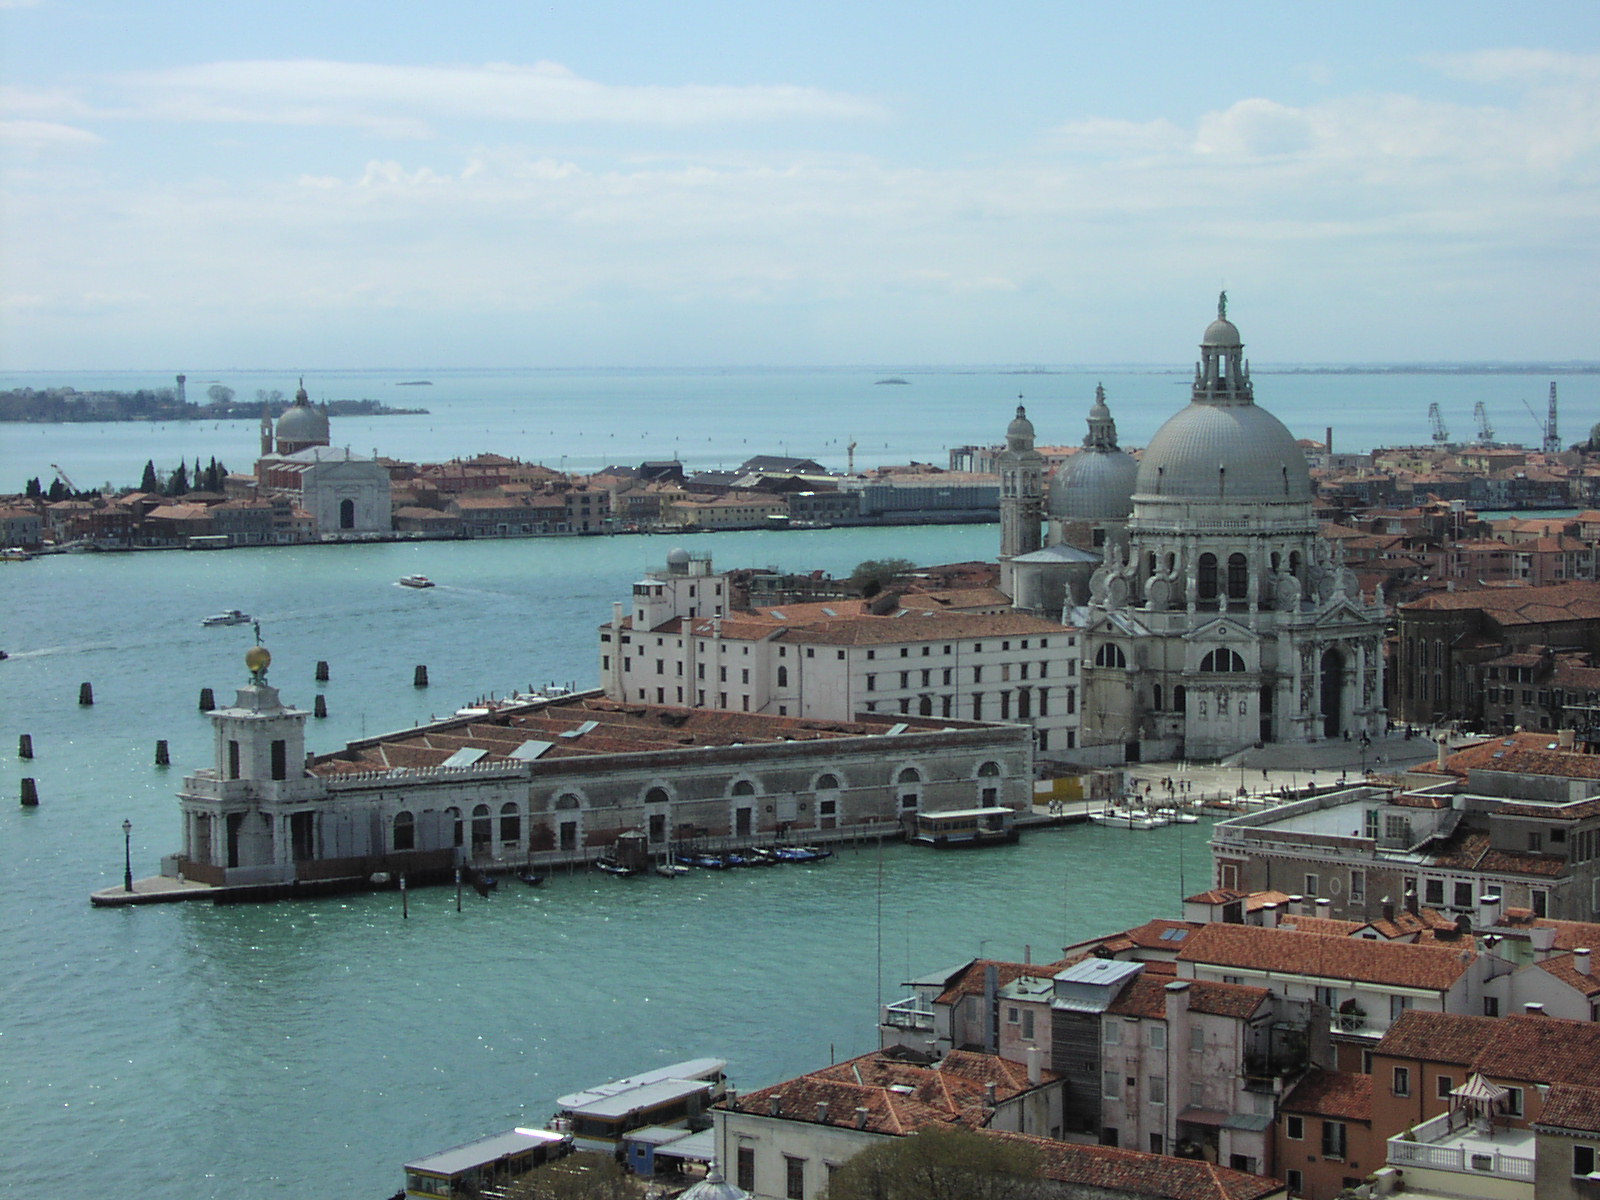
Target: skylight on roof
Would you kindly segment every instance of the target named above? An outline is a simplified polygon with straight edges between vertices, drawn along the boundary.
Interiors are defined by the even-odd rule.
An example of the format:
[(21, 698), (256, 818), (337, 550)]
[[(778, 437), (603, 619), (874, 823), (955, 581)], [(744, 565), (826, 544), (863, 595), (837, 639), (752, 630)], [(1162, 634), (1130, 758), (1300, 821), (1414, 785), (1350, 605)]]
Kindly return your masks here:
[(786, 615), (781, 610), (774, 609), (769, 610), (772, 617), (779, 620), (787, 620)]
[(1161, 940), (1174, 941), (1181, 941), (1186, 937), (1189, 931), (1187, 928), (1170, 928), (1163, 931), (1161, 935)]

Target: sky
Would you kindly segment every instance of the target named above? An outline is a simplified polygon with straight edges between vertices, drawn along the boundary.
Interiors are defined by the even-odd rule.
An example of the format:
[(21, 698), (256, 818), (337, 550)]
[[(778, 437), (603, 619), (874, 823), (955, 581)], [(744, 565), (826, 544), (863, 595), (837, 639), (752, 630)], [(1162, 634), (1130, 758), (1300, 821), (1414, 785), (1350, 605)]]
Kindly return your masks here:
[(1187, 363), (1224, 287), (1254, 362), (1269, 363), (1600, 360), (1600, 4), (1580, 3), (1149, 3), (686, 0), (517, 3), (340, 1), (0, 0), (0, 371), (117, 369)]

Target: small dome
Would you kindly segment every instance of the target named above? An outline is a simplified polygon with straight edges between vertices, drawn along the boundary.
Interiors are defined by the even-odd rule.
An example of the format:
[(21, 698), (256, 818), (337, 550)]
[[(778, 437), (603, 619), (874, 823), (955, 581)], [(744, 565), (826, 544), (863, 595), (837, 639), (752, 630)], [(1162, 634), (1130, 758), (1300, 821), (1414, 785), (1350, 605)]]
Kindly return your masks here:
[(748, 1193), (725, 1180), (714, 1163), (705, 1179), (689, 1188), (681, 1194), (679, 1200), (748, 1200)]
[(1253, 404), (1229, 405), (1191, 403), (1161, 426), (1148, 445), (1139, 464), (1135, 494), (1138, 499), (1176, 499), (1233, 502), (1264, 501), (1309, 503), (1314, 496), (1305, 456), (1288, 429), (1268, 411)]
[(666, 560), (668, 565), (685, 565), (689, 563), (690, 559), (690, 555), (688, 551), (681, 547), (670, 550), (667, 555)]
[(1237, 327), (1225, 317), (1218, 317), (1205, 330), (1201, 345), (1219, 347), (1239, 347), (1243, 344)]
[(1084, 449), (1066, 460), (1052, 476), (1049, 492), (1048, 510), (1051, 517), (1082, 521), (1126, 520), (1131, 511), (1138, 464), (1130, 455), (1119, 449), (1106, 450)]
[(1016, 415), (1007, 428), (1007, 438), (1023, 437), (1032, 439), (1035, 435), (1035, 430), (1033, 424), (1026, 416), (1025, 407), (1019, 404), (1016, 411)]

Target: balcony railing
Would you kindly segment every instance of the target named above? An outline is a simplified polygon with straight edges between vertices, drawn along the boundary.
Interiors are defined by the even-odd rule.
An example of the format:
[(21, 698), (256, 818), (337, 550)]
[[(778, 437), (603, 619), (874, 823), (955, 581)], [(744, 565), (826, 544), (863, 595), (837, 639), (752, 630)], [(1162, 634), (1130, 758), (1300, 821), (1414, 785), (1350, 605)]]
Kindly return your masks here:
[[(1497, 1145), (1490, 1132), (1483, 1132), (1457, 1115), (1452, 1128), (1452, 1115), (1447, 1113), (1416, 1126), (1409, 1134), (1388, 1139), (1388, 1162), (1391, 1166), (1440, 1170), (1532, 1182), (1535, 1177), (1535, 1159), (1531, 1156), (1511, 1153)], [(1511, 1130), (1501, 1127), (1500, 1137), (1513, 1140), (1517, 1145), (1532, 1149), (1531, 1136), (1524, 1130)]]
[(931, 1031), (934, 1027), (934, 1011), (921, 1006), (922, 1002), (915, 997), (884, 1006), (882, 1024), (895, 1028)]

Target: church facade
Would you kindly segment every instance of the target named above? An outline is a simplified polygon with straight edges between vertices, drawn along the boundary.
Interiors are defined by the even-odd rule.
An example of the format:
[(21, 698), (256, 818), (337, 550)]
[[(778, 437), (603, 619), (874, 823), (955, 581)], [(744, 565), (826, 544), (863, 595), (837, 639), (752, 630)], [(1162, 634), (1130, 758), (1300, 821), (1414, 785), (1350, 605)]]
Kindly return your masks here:
[(329, 419), (325, 409), (312, 405), (302, 381), (293, 403), (274, 424), (264, 412), (261, 424), (261, 455), (256, 465), (257, 496), (285, 496), (310, 517), (319, 535), (333, 537), (390, 532), (393, 527), (391, 508), (391, 482), (387, 469), (375, 459), (353, 454), (347, 448), (331, 448)]
[(1225, 294), (1202, 342), (1189, 404), (1162, 425), (1137, 461), (1117, 447), (1115, 428), (1103, 392), (1097, 394), (1083, 447), (1052, 478), (1044, 531), (1027, 481), (1034, 430), (1020, 409), (1009, 429), (1007, 452), (1001, 457), (1003, 582), (1017, 607), (1080, 627), (1085, 638), (1081, 756), (1096, 763), (1182, 758), (1218, 758), (1263, 742), (1303, 743), (1383, 731), (1383, 608), (1381, 595), (1365, 596), (1317, 525), (1306, 457), (1284, 425), (1256, 403), (1238, 329), (1227, 317)]

